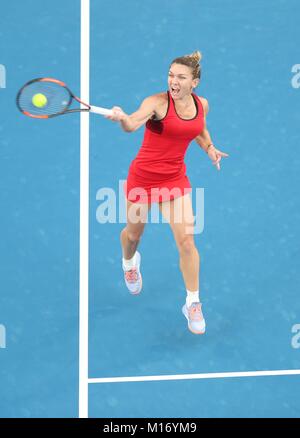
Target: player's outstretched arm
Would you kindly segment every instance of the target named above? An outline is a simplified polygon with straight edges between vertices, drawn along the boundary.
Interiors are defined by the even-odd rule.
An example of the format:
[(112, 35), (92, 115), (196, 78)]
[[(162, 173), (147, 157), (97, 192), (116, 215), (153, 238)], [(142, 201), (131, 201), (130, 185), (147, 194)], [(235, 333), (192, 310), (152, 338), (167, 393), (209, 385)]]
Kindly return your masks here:
[(109, 116), (106, 116), (106, 118), (111, 120), (120, 122), (122, 129), (127, 132), (131, 132), (135, 131), (144, 124), (155, 114), (155, 110), (156, 100), (155, 96), (149, 96), (144, 100), (138, 110), (130, 115), (126, 114), (120, 107), (116, 106), (112, 107), (113, 114)]

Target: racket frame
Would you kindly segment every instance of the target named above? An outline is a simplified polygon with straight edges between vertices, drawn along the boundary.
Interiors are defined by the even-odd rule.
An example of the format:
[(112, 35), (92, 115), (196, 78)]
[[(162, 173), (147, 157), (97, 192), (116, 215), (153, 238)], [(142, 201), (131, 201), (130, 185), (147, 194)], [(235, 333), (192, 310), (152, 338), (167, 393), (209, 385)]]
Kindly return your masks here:
[[(112, 110), (107, 109), (99, 107), (89, 105), (82, 101), (76, 96), (72, 92), (66, 84), (62, 81), (52, 78), (47, 77), (45, 78), (39, 78), (33, 79), (29, 81), (25, 84), (22, 87), (18, 92), (16, 98), (16, 104), (19, 110), (28, 117), (40, 119), (46, 119), (70, 113), (83, 112), (87, 112), (91, 111), (91, 112), (103, 115), (112, 115)], [(46, 115), (36, 115), (22, 109), (19, 102), (20, 101), (20, 97), (24, 89), (28, 86), (36, 82), (50, 82), (55, 83), (65, 88), (69, 94), (69, 100), (64, 110), (54, 114)], [(73, 100), (75, 100), (80, 104), (85, 106), (87, 108), (79, 108), (69, 109), (71, 105)]]

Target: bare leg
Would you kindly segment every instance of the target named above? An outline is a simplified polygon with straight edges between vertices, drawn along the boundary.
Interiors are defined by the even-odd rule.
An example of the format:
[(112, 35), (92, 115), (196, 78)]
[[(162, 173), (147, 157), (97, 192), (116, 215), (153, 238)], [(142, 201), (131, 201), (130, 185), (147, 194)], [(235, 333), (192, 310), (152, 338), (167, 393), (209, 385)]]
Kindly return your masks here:
[(144, 230), (145, 225), (147, 221), (147, 214), (150, 207), (146, 204), (138, 204), (127, 201), (127, 224), (125, 228), (121, 231), (120, 238), (122, 249), (123, 257), (127, 260), (131, 259), (134, 255), (138, 246), (141, 237)]
[(169, 221), (179, 252), (179, 263), (183, 278), (187, 291), (186, 302), (181, 310), (188, 321), (188, 327), (191, 332), (195, 334), (204, 334), (206, 327), (202, 311), (202, 306), (200, 302), (198, 293), (199, 289), (199, 282), (200, 260), (199, 254), (195, 246), (193, 233), (194, 229), (194, 220), (190, 195), (186, 195), (171, 201), (161, 203), (160, 207), (163, 215)]
[(171, 201), (165, 202), (160, 204), (160, 209), (166, 220), (170, 223), (179, 253), (179, 264), (183, 277), (184, 282), (187, 290), (191, 291), (199, 291), (200, 256), (194, 242), (193, 229), (194, 229), (193, 225), (194, 221), (191, 200), (189, 194)]

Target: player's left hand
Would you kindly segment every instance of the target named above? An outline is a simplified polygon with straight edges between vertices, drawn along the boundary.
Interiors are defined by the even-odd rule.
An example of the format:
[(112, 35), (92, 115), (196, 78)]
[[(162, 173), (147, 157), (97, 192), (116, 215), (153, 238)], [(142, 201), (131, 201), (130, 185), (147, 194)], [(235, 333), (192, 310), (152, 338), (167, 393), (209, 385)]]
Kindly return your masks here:
[(213, 146), (210, 146), (207, 153), (208, 153), (208, 155), (212, 161), (212, 164), (216, 166), (217, 170), (220, 170), (220, 163), (222, 158), (225, 157), (229, 157), (229, 155), (217, 149)]

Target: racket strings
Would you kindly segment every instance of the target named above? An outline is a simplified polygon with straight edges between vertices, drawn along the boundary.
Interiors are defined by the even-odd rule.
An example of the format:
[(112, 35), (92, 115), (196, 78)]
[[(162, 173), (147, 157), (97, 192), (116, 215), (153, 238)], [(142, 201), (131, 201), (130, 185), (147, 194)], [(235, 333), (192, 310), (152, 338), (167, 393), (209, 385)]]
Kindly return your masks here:
[[(63, 112), (68, 109), (71, 103), (72, 97), (68, 89), (56, 83), (42, 81), (36, 81), (32, 83), (25, 86), (21, 91), (18, 98), (18, 103), (22, 111), (24, 111), (36, 116), (43, 115), (49, 116), (57, 114)], [(42, 94), (46, 97), (47, 101), (45, 105), (41, 107), (37, 107), (32, 100), (36, 94)]]

